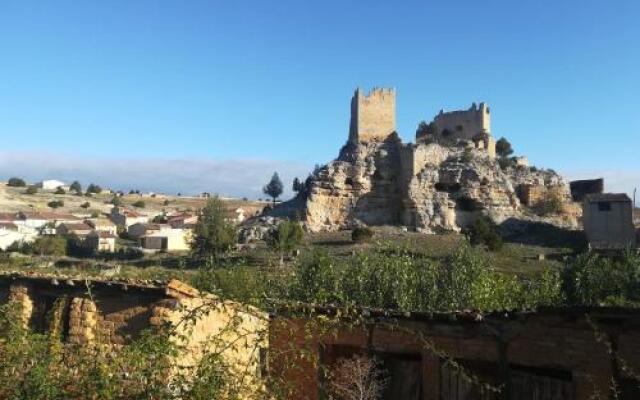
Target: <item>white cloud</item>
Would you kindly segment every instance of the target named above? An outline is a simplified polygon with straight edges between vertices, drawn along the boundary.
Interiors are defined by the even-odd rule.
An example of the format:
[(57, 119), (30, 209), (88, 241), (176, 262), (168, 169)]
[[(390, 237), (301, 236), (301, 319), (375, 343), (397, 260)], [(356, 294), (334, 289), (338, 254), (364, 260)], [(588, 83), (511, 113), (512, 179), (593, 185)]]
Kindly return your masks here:
[(285, 188), (284, 199), (291, 195), (291, 183), (294, 177), (304, 178), (313, 168), (312, 164), (307, 165), (300, 163), (269, 160), (246, 160), (178, 159), (144, 158), (136, 159), (93, 157), (80, 157), (40, 152), (0, 152), (0, 180), (13, 176), (19, 176), (31, 182), (47, 179), (57, 179), (67, 182), (78, 180), (85, 185), (91, 182), (118, 190), (137, 189), (143, 191), (192, 194), (207, 192), (228, 196), (256, 198), (263, 197), (262, 186), (267, 183), (274, 171), (278, 172)]
[(593, 170), (576, 170), (574, 171), (564, 171), (564, 176), (570, 180), (604, 178), (606, 192), (626, 193), (632, 198), (634, 187), (639, 189), (636, 202), (640, 205), (640, 170), (635, 171), (623, 170), (601, 170), (597, 171)]

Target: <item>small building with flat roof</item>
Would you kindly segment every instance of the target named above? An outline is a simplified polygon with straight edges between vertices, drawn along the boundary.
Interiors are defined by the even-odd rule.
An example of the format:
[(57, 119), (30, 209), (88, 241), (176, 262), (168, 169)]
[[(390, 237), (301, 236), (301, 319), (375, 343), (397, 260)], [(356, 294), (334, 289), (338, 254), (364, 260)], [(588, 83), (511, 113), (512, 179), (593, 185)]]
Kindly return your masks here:
[(600, 194), (590, 194), (585, 196), (583, 203), (583, 225), (587, 239), (591, 248), (604, 250), (612, 249), (622, 249), (636, 246), (636, 234), (633, 222), (633, 207), (632, 202), (628, 195), (623, 193), (602, 193)]

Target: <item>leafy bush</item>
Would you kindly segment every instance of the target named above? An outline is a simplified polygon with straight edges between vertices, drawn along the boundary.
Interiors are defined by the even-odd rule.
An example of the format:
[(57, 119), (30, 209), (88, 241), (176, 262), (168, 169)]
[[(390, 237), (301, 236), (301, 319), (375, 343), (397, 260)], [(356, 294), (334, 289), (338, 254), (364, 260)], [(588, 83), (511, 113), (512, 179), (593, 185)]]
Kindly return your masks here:
[(535, 210), (538, 214), (543, 216), (547, 215), (558, 214), (563, 211), (563, 200), (559, 194), (551, 191), (548, 191), (545, 195), (545, 197), (535, 205)]
[(145, 208), (146, 205), (144, 201), (143, 200), (139, 200), (131, 204), (134, 205), (132, 206), (139, 208)]
[(352, 231), (351, 235), (352, 241), (356, 243), (363, 243), (368, 242), (373, 238), (374, 234), (373, 230), (367, 227), (357, 227)]
[(498, 251), (502, 249), (503, 245), (503, 240), (499, 233), (496, 225), (489, 218), (482, 216), (478, 216), (474, 221), (470, 228), (466, 232), (472, 245), (486, 245), (490, 251)]
[(54, 193), (54, 194), (63, 195), (61, 194), (66, 194), (66, 191), (61, 187), (57, 187)]
[(37, 193), (38, 192), (38, 188), (34, 185), (29, 185), (25, 191), (25, 194), (32, 195)]
[(278, 226), (271, 236), (267, 240), (269, 246), (275, 250), (279, 251), (282, 255), (291, 253), (301, 245), (304, 233), (302, 227), (299, 223), (291, 221), (283, 221)]
[(77, 193), (81, 193), (82, 191), (82, 187), (78, 180), (74, 181), (73, 181), (69, 188), (70, 191)]
[(512, 158), (502, 157), (504, 158), (499, 158), (498, 161), (499, 165), (502, 170), (505, 170), (511, 167), (513, 167), (515, 166), (515, 162)]
[(8, 180), (7, 185), (7, 186), (14, 187), (22, 187), (26, 186), (26, 182), (23, 179), (15, 177), (12, 177)]
[(617, 257), (609, 257), (593, 253), (585, 253), (578, 256), (567, 265), (562, 274), (564, 291), (570, 304), (589, 305), (640, 305), (640, 254), (636, 251), (628, 251)]
[(88, 202), (85, 202), (81, 204), (80, 207), (86, 209), (87, 209), (92, 205)]
[(102, 188), (99, 186), (95, 184), (91, 183), (87, 188), (87, 193), (96, 194), (98, 194), (102, 192)]
[(496, 143), (496, 154), (502, 158), (505, 158), (509, 156), (514, 152), (511, 144), (506, 138), (502, 137)]
[(62, 200), (54, 200), (47, 203), (47, 206), (54, 209), (59, 208), (64, 206), (64, 201)]
[(65, 238), (57, 236), (40, 236), (33, 243), (24, 245), (23, 248), (23, 252), (40, 255), (58, 256), (62, 256), (66, 255), (67, 247), (67, 243)]
[(527, 280), (493, 271), (487, 259), (478, 251), (464, 244), (443, 261), (422, 255), (418, 255), (400, 247), (384, 247), (372, 252), (361, 252), (342, 262), (337, 262), (325, 252), (316, 250), (304, 255), (296, 266), (293, 279), (285, 293), (290, 299), (314, 303), (331, 303), (346, 306), (364, 306), (404, 310), (441, 311), (467, 309), (506, 309), (535, 307), (541, 305), (557, 304), (562, 298), (559, 274), (548, 271), (535, 279)]
[(118, 196), (114, 196), (110, 201), (111, 204), (115, 206), (118, 206), (122, 205), (122, 199)]

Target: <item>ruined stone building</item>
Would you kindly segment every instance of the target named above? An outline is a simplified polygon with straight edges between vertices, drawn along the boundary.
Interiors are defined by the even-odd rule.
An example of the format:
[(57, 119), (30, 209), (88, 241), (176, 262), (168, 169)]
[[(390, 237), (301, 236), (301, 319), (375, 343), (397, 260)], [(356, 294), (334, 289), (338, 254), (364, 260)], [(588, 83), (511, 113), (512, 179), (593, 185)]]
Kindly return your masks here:
[(267, 345), (260, 332), (266, 330), (266, 317), (256, 310), (233, 302), (221, 301), (210, 295), (205, 295), (181, 281), (141, 281), (90, 279), (18, 273), (1, 273), (0, 278), (0, 303), (13, 302), (20, 305), (22, 323), (36, 332), (43, 333), (47, 332), (52, 323), (51, 319), (54, 307), (61, 307), (62, 338), (64, 343), (86, 346), (97, 345), (119, 347), (137, 338), (143, 330), (167, 324), (176, 330), (171, 336), (184, 348), (177, 361), (178, 365), (194, 365), (206, 351), (217, 351), (213, 346), (222, 343), (229, 347), (221, 352), (228, 362), (250, 372), (249, 376), (258, 377), (264, 360), (260, 360), (256, 347), (266, 349)]
[[(366, 323), (360, 324), (337, 323), (321, 331), (315, 328), (317, 323), (311, 315), (327, 315), (330, 319), (345, 312), (335, 307), (310, 307), (306, 312), (294, 313), (289, 309), (273, 315), (270, 330), (271, 373), (289, 383), (290, 398), (309, 400), (325, 398), (331, 379), (327, 373), (341, 360), (347, 360), (356, 355), (373, 357), (378, 361), (377, 368), (387, 379), (381, 400), (583, 400), (601, 398), (632, 400), (640, 398), (640, 388), (636, 379), (626, 371), (640, 369), (640, 339), (637, 334), (640, 324), (640, 314), (637, 309), (611, 308), (551, 308), (528, 312), (493, 312), (485, 314), (467, 311), (446, 313), (398, 312), (365, 309), (361, 311)], [(295, 358), (295, 350), (309, 349), (316, 357)], [(618, 394), (614, 397), (611, 391), (612, 380), (616, 383)], [(494, 393), (487, 386), (501, 391)]]
[[(502, 168), (495, 158), (495, 140), (491, 134), (490, 109), (486, 104), (473, 105), (468, 110), (438, 113), (429, 125), (432, 132), (427, 135), (417, 135), (415, 143), (404, 144), (397, 135), (395, 121), (395, 91), (391, 89), (373, 89), (368, 95), (357, 89), (351, 101), (351, 117), (348, 141), (340, 151), (338, 158), (322, 168), (315, 174), (304, 208), (307, 226), (313, 231), (348, 228), (361, 223), (372, 225), (404, 225), (411, 229), (429, 233), (447, 231), (457, 231), (466, 226), (480, 213), (488, 216), (498, 222), (513, 218), (548, 221), (561, 226), (572, 227), (576, 225), (576, 211), (568, 206), (571, 201), (568, 185), (553, 171), (535, 169), (515, 162), (507, 168)], [(528, 210), (537, 202), (552, 194), (567, 206), (551, 217), (535, 215), (535, 210)], [(523, 192), (536, 194), (525, 198), (532, 199), (530, 204), (523, 204)]]

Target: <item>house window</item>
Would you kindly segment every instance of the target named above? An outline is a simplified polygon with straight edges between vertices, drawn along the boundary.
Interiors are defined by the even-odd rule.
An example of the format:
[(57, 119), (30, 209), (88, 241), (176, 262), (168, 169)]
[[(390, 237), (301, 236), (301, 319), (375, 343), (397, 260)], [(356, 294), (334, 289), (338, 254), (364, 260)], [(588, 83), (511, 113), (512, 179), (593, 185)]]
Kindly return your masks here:
[(598, 202), (598, 211), (605, 212), (611, 211), (611, 203), (609, 202)]

